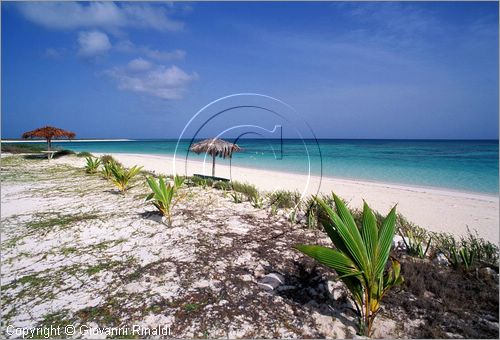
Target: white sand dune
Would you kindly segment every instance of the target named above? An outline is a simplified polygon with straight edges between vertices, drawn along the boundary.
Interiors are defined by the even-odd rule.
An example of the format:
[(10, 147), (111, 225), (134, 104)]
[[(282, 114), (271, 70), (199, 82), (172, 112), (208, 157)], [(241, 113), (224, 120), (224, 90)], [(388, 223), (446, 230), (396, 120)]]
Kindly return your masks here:
[[(277, 189), (298, 190), (304, 194), (325, 193), (334, 192), (348, 201), (351, 207), (361, 208), (363, 199), (367, 201), (371, 207), (385, 215), (396, 203), (398, 211), (411, 221), (432, 231), (452, 233), (456, 235), (465, 235), (468, 227), (472, 230), (476, 230), (481, 237), (498, 244), (499, 236), (499, 196), (487, 195), (448, 190), (390, 184), (374, 182), (312, 176), (308, 180), (307, 176), (298, 174), (222, 165), (216, 165), (216, 176), (231, 178), (235, 180), (252, 183), (260, 189), (267, 191), (272, 191)], [(174, 170), (173, 158), (166, 156), (139, 154), (113, 154), (114, 157), (126, 166), (141, 165), (147, 170), (165, 174), (172, 174)], [(177, 159), (175, 165), (175, 173), (190, 175), (194, 173), (211, 174), (211, 159), (206, 162), (188, 161)]]

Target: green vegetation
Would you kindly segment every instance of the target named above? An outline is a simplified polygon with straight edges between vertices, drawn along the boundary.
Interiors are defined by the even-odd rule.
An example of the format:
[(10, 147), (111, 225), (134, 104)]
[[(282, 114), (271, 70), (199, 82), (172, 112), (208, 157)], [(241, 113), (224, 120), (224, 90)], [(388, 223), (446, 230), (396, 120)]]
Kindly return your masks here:
[(277, 190), (269, 195), (269, 198), (271, 206), (275, 206), (278, 208), (293, 208), (298, 206), (301, 202), (301, 196), (299, 192), (295, 191)]
[(259, 193), (257, 189), (254, 185), (246, 183), (242, 183), (237, 181), (232, 181), (231, 184), (232, 189), (236, 192), (243, 194), (246, 198), (250, 200), (253, 197), (257, 196)]
[(84, 151), (82, 152), (77, 153), (77, 157), (86, 157), (84, 158), (91, 157), (95, 157), (89, 152)]
[(199, 176), (191, 176), (189, 179), (189, 184), (193, 186), (201, 186), (202, 188), (206, 188), (207, 186), (212, 187), (214, 183), (215, 182), (211, 179), (198, 177)]
[[(39, 219), (27, 223), (26, 226), (31, 229), (42, 229), (51, 228), (57, 226), (62, 228), (67, 227), (76, 222), (98, 219), (98, 215), (94, 214), (85, 214), (68, 215), (46, 214), (42, 215), (48, 215), (52, 217)], [(53, 215), (57, 215), (53, 217)]]
[(61, 253), (66, 256), (77, 252), (79, 250), (75, 247), (64, 247), (62, 248), (61, 249)]
[(256, 194), (250, 197), (250, 202), (252, 206), (258, 209), (262, 209), (264, 204), (264, 198), (257, 192)]
[(105, 162), (104, 164), (103, 162), (103, 167), (101, 170), (101, 175), (106, 179), (111, 179), (112, 174), (113, 175), (112, 171), (112, 167), (117, 165), (115, 164), (117, 163), (109, 162)]
[(134, 177), (141, 171), (142, 167), (133, 166), (133, 167), (129, 169), (125, 169), (125, 168), (117, 164), (113, 164), (111, 167), (111, 171), (113, 176), (111, 179), (112, 181), (118, 188), (122, 193), (126, 192), (130, 188), (129, 185), (130, 180)]
[[(160, 177), (157, 184), (155, 179), (151, 177), (147, 177), (147, 182), (152, 191), (152, 193), (147, 196), (146, 201), (151, 201), (154, 206), (160, 211), (162, 215), (166, 217), (169, 225), (171, 225), (172, 209), (178, 202), (179, 198), (177, 194), (178, 189), (183, 185), (184, 179), (179, 176), (175, 176), (173, 185), (165, 183), (164, 179)], [(178, 198), (174, 199), (175, 195)]]
[[(319, 222), (320, 218), (321, 208), (318, 202), (314, 196), (305, 201), (305, 206), (306, 224), (309, 228), (314, 229), (319, 227)], [(334, 205), (334, 200), (332, 195), (328, 196), (324, 195), (320, 198), (329, 205), (332, 206)]]
[(425, 258), (431, 245), (432, 238), (425, 229), (416, 226), (408, 222), (401, 216), (398, 218), (404, 222), (400, 223), (399, 232), (402, 238), (406, 248), (408, 255), (418, 257), (422, 259)]
[(213, 183), (213, 188), (220, 190), (230, 190), (231, 188), (231, 186), (229, 182), (221, 181), (215, 181), (217, 182)]
[(236, 203), (242, 203), (243, 199), (243, 198), (242, 194), (233, 191), (233, 192), (230, 193), (231, 196), (235, 204)]
[(57, 159), (58, 158), (65, 156), (71, 155), (75, 155), (75, 152), (71, 150), (69, 150), (63, 149), (65, 150), (60, 150), (56, 152), (53, 156), (53, 158)]
[(394, 207), (384, 220), (381, 226), (377, 225), (376, 217), (366, 203), (364, 204), (362, 228), (358, 228), (353, 217), (340, 198), (333, 195), (336, 208), (335, 212), (324, 200), (317, 199), (319, 206), (326, 216), (322, 223), (336, 249), (315, 245), (297, 245), (295, 248), (305, 254), (314, 258), (323, 264), (335, 270), (350, 292), (357, 309), (359, 319), (360, 333), (366, 336), (370, 336), (374, 320), (380, 307), (380, 302), (385, 293), (394, 286), (402, 283), (404, 279), (400, 275), (400, 265), (398, 261), (391, 258), (392, 266), (386, 272), (385, 268), (388, 260), (395, 231), (396, 211)]
[(100, 157), (102, 164), (112, 163), (120, 165), (122, 165), (122, 164), (114, 159), (113, 156), (109, 155), (104, 155)]
[(490, 242), (483, 239), (478, 236), (477, 231), (473, 234), (468, 228), (467, 231), (467, 236), (461, 238), (461, 242), (462, 246), (466, 248), (470, 248), (475, 254), (476, 260), (480, 263), (484, 265), (491, 266), (498, 268), (499, 252), (498, 246)]
[(111, 262), (106, 262), (100, 263), (96, 265), (89, 267), (86, 269), (86, 273), (89, 275), (94, 275), (98, 273), (103, 270), (108, 270), (121, 264), (121, 262), (117, 261), (109, 261)]
[(438, 245), (437, 246), (439, 250), (446, 258), (454, 269), (461, 269), (465, 271), (469, 271), (474, 264), (476, 257), (476, 250), (462, 238), (462, 242), (458, 242), (452, 235), (443, 233), (437, 236)]
[(189, 313), (189, 312), (193, 312), (198, 310), (200, 308), (200, 304), (194, 303), (188, 303), (184, 305), (184, 310)]
[(96, 173), (98, 169), (101, 164), (101, 161), (97, 158), (90, 157), (86, 157), (86, 161), (85, 170), (87, 173), (92, 174)]
[(111, 155), (104, 155), (100, 157), (100, 161), (102, 162), (103, 166), (101, 173), (102, 176), (107, 179), (111, 179), (112, 175), (113, 175), (112, 168), (116, 166), (122, 166), (121, 163), (117, 162)]
[(24, 153), (39, 153), (42, 151), (46, 150), (46, 149), (45, 145), (38, 144), (32, 143), (25, 143), (21, 144), (15, 143), (1, 143), (1, 152), (17, 154)]

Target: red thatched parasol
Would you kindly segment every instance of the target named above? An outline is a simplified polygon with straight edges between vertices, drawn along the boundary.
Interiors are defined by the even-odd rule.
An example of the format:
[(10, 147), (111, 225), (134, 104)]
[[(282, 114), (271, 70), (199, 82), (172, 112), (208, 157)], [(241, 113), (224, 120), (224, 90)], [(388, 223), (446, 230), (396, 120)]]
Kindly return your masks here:
[(190, 148), (190, 150), (198, 154), (201, 153), (206, 153), (212, 156), (213, 160), (212, 167), (212, 177), (216, 176), (215, 175), (215, 157), (217, 156), (225, 158), (227, 157), (232, 158), (232, 153), (242, 150), (237, 144), (230, 143), (221, 139), (207, 139), (194, 144)]
[(54, 127), (46, 126), (41, 128), (23, 133), (22, 137), (23, 139), (34, 138), (42, 138), (46, 139), (48, 146), (48, 151), (50, 151), (52, 139), (56, 139), (64, 137), (72, 140), (75, 136), (75, 132), (68, 131)]

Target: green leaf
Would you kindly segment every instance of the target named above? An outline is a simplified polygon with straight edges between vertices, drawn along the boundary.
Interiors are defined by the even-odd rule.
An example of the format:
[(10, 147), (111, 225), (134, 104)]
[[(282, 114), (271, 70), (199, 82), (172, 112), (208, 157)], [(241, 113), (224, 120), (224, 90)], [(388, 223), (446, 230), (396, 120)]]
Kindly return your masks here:
[(337, 250), (325, 247), (314, 245), (296, 245), (295, 248), (305, 254), (315, 259), (321, 263), (335, 270), (340, 275), (352, 274), (353, 275), (359, 275), (360, 271), (352, 260), (347, 256), (343, 253)]
[(350, 256), (363, 271), (367, 273), (369, 272), (368, 259), (367, 253), (359, 231), (350, 213), (340, 199), (334, 194), (333, 195), (337, 210), (344, 217), (343, 219), (335, 213), (332, 215), (329, 214), (346, 247), (349, 251)]
[(369, 207), (366, 202), (363, 202), (362, 234), (363, 240), (365, 244), (370, 261), (373, 264), (378, 252), (378, 230), (377, 226), (376, 219), (372, 211)]
[[(321, 209), (327, 214), (328, 218), (322, 219), (321, 218), (321, 222), (325, 230), (336, 248), (345, 253), (349, 253), (348, 249), (345, 245), (344, 241), (336, 229), (333, 220), (337, 218), (335, 213), (331, 207), (323, 200), (315, 196), (314, 198), (319, 205), (319, 209)], [(318, 214), (321, 216), (323, 214)]]
[(381, 276), (383, 272), (390, 253), (391, 248), (394, 236), (395, 229), (396, 213), (396, 206), (394, 206), (384, 220), (381, 227), (379, 232), (378, 249), (378, 256), (376, 260), (374, 274), (376, 277)]

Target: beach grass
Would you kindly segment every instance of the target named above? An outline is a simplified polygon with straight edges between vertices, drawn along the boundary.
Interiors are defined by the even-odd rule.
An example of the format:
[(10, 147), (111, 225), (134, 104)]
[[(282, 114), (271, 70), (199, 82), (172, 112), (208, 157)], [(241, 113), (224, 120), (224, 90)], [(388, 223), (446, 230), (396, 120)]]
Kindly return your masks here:
[(258, 192), (257, 188), (253, 185), (248, 183), (244, 183), (236, 181), (231, 181), (231, 187), (234, 191), (242, 194), (248, 199), (252, 198), (258, 194)]

